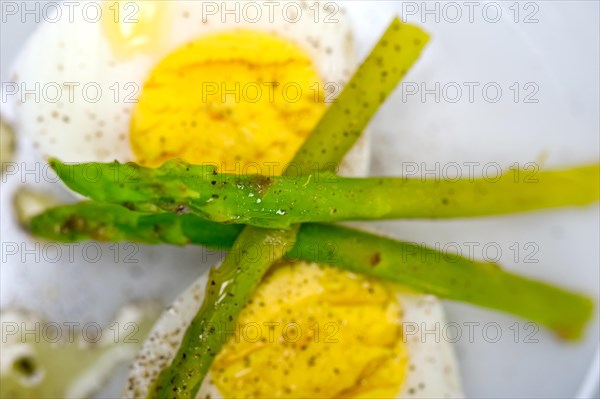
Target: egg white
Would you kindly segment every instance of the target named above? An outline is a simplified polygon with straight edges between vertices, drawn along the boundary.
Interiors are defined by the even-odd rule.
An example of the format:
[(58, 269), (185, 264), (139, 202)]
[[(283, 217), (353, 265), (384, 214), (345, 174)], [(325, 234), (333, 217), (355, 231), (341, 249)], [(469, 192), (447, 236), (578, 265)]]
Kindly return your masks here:
[[(164, 367), (170, 364), (176, 353), (187, 328), (200, 307), (204, 296), (208, 276), (206, 272), (176, 299), (172, 305), (161, 315), (135, 359), (131, 367), (127, 386), (123, 395), (128, 398), (146, 397), (148, 388)], [(426, 398), (452, 398), (463, 397), (458, 366), (451, 344), (443, 339), (437, 339), (419, 334), (407, 334), (404, 340), (408, 356), (408, 365), (405, 378), (397, 397)], [(429, 329), (438, 324), (443, 327), (445, 320), (442, 303), (434, 296), (400, 292), (397, 297), (403, 312), (402, 322), (409, 322), (413, 325), (424, 326)], [(209, 371), (198, 393), (196, 398), (221, 398), (222, 396), (212, 381)], [(414, 331), (407, 328), (406, 331)]]
[[(65, 17), (53, 23), (43, 21), (25, 45), (12, 69), (10, 79), (19, 86), (19, 94), (7, 97), (15, 114), (14, 127), (18, 135), (30, 136), (43, 157), (56, 157), (67, 162), (108, 162), (116, 159), (122, 162), (135, 161), (129, 142), (129, 126), (131, 113), (144, 82), (155, 64), (176, 48), (201, 36), (233, 29), (252, 29), (271, 32), (293, 41), (304, 49), (313, 61), (324, 82), (336, 82), (342, 87), (356, 67), (354, 44), (350, 22), (342, 10), (334, 16), (339, 22), (329, 23), (325, 18), (330, 12), (326, 1), (321, 2), (319, 15), (315, 18), (314, 2), (280, 1), (279, 11), (288, 3), (298, 4), (303, 8), (302, 16), (297, 23), (287, 22), (280, 12), (275, 12), (272, 19), (265, 14), (257, 23), (243, 17), (237, 23), (231, 15), (223, 24), (218, 16), (208, 17), (202, 1), (169, 1), (164, 43), (157, 45), (154, 51), (132, 54), (126, 60), (118, 56), (104, 34), (101, 23), (91, 23), (76, 17), (72, 23)], [(367, 132), (343, 161), (341, 174), (366, 174), (369, 154)], [(38, 87), (38, 95), (24, 95), (22, 89), (29, 90)], [(62, 87), (60, 100), (55, 101), (56, 86)], [(96, 96), (98, 86), (102, 95)]]

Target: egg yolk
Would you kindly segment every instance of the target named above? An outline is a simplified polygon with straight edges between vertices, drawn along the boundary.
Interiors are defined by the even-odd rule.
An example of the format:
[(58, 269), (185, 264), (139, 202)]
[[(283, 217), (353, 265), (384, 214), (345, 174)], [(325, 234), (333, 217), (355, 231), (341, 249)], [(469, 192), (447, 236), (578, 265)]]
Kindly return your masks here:
[(130, 130), (131, 145), (138, 162), (150, 166), (156, 166), (172, 158), (178, 157), (195, 164), (215, 163), (225, 171), (239, 171), (246, 173), (245, 168), (252, 164), (262, 172), (279, 173), (293, 156), (324, 112), (325, 106), (322, 96), (322, 83), (309, 56), (297, 45), (272, 33), (244, 30), (236, 30), (202, 37), (174, 51), (156, 65), (144, 85), (133, 113)]
[(211, 369), (212, 379), (220, 393), (226, 398), (262, 397), (277, 398), (297, 398), (318, 397), (322, 398), (345, 397), (396, 398), (405, 375), (407, 361), (406, 350), (401, 337), (401, 308), (394, 293), (381, 283), (366, 277), (320, 265), (298, 262), (279, 265), (265, 277), (249, 304), (245, 307), (220, 353), (216, 356)]

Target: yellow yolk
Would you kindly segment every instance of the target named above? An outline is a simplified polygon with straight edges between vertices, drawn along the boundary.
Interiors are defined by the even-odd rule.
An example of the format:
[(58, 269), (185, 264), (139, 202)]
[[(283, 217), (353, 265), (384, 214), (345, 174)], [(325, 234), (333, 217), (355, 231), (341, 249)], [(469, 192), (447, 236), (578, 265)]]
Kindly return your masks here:
[(401, 310), (395, 295), (384, 285), (366, 277), (320, 265), (299, 262), (282, 264), (265, 277), (249, 304), (240, 315), (237, 326), (214, 361), (211, 369), (213, 382), (224, 397), (293, 397), (297, 398), (318, 397), (360, 397), (395, 398), (399, 391), (405, 374), (407, 360), (405, 347), (401, 337)]
[(133, 114), (130, 131), (131, 145), (138, 161), (149, 166), (156, 166), (172, 158), (179, 157), (196, 164), (215, 163), (225, 170), (238, 170), (255, 163), (278, 174), (295, 153), (317, 122), (325, 108), (321, 90), (316, 89), (323, 86), (311, 60), (305, 52), (295, 44), (274, 34), (242, 30), (201, 37), (171, 53), (154, 68), (144, 86)]
[(103, 33), (109, 42), (114, 54), (120, 59), (129, 58), (137, 53), (148, 53), (157, 51), (165, 45), (166, 33), (168, 32), (169, 10), (168, 3), (163, 1), (141, 1), (119, 0), (102, 2), (102, 27)]

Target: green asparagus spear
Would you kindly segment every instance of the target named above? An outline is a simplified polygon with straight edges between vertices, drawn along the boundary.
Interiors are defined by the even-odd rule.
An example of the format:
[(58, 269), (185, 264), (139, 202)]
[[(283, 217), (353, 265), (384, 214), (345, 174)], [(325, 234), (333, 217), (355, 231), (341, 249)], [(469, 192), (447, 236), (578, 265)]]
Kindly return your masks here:
[[(181, 346), (170, 366), (162, 370), (149, 392), (150, 397), (192, 398), (198, 391), (215, 355), (220, 349), (223, 343), (216, 339), (222, 331), (206, 334), (206, 326), (214, 326), (218, 329), (231, 329), (243, 305), (247, 302), (271, 264), (283, 256), (284, 250), (294, 243), (299, 225), (287, 230), (270, 230), (249, 226), (243, 229), (235, 243), (239, 248), (246, 248), (247, 243), (258, 243), (266, 249), (262, 254), (269, 253), (256, 261), (248, 261), (247, 257), (227, 256), (222, 265), (210, 271), (209, 280), (216, 283), (207, 287), (205, 300), (184, 336)], [(378, 108), (378, 104), (384, 100), (418, 56), (427, 41), (427, 35), (417, 27), (404, 24), (395, 18), (373, 50), (340, 95), (337, 102), (329, 107), (310, 139), (300, 149), (292, 161), (301, 165), (315, 161), (319, 170), (327, 165), (323, 161), (329, 148), (338, 154), (328, 158), (337, 163), (358, 138), (361, 126), (365, 126)], [(357, 87), (369, 87), (369, 95), (363, 99), (355, 96), (361, 92), (351, 95), (343, 93)], [(259, 184), (271, 193), (278, 188), (267, 182)], [(380, 101), (376, 105), (366, 103), (373, 96)], [(344, 118), (338, 119), (339, 109), (343, 109)]]
[[(495, 215), (572, 205), (586, 205), (600, 199), (600, 165), (592, 165), (553, 171), (540, 171), (532, 181), (520, 178), (524, 173), (518, 170), (511, 170), (500, 176), (492, 178), (450, 180), (428, 180), (401, 178), (376, 178), (356, 179), (331, 176), (321, 180), (313, 174), (306, 177), (267, 177), (255, 175), (235, 175), (219, 174), (213, 167), (195, 166), (173, 160), (157, 170), (130, 165), (135, 170), (136, 181), (127, 182), (115, 180), (111, 171), (124, 166), (119, 164), (82, 164), (69, 166), (55, 161), (54, 165), (62, 179), (73, 189), (96, 200), (124, 204), (133, 209), (144, 211), (190, 212), (208, 220), (273, 228), (288, 228), (293, 224), (309, 222), (335, 222), (353, 220), (411, 218), (447, 218)], [(277, 189), (265, 194), (265, 187), (275, 183)], [(85, 174), (94, 169), (95, 180), (86, 179)]]
[(233, 247), (236, 238), (245, 226), (239, 225), (229, 225), (207, 221), (190, 214), (179, 215), (172, 213), (151, 214), (131, 211), (119, 205), (99, 203), (90, 201), (85, 201), (74, 204), (64, 205), (49, 209), (29, 220), (27, 226), (34, 235), (59, 242), (75, 242), (89, 240), (104, 242), (135, 242), (149, 244), (170, 244), (179, 246), (193, 244), (223, 250)]
[[(300, 229), (295, 245), (289, 249), (286, 256), (325, 264), (401, 284), (419, 291), (517, 315), (545, 326), (567, 339), (578, 338), (591, 314), (593, 304), (586, 298), (546, 284), (523, 278), (505, 271), (495, 264), (478, 262), (459, 256), (436, 251), (426, 247), (335, 225), (305, 224)], [(55, 208), (31, 219), (32, 233), (46, 238), (67, 242), (87, 240), (138, 242), (152, 244), (165, 243), (179, 245), (194, 244), (217, 249), (239, 251), (234, 244), (243, 227), (239, 225), (226, 225), (203, 220), (193, 215), (159, 214), (148, 214), (130, 211), (118, 205), (84, 202)]]
[(358, 139), (370, 120), (417, 59), (429, 39), (429, 35), (418, 27), (408, 24), (403, 24), (395, 17), (364, 63), (355, 71), (353, 77), (335, 100), (335, 106), (329, 108), (300, 149), (293, 163), (294, 172), (303, 175), (309, 175), (309, 171), (322, 171), (337, 172), (337, 166)]

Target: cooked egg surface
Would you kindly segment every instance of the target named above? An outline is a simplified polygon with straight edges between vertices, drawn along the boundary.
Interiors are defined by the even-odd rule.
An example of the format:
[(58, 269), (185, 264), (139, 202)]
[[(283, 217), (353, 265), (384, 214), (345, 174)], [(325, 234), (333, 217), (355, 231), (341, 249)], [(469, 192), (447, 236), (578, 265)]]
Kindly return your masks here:
[(401, 337), (401, 309), (394, 295), (386, 287), (372, 279), (316, 264), (297, 263), (282, 265), (267, 276), (238, 320), (239, 333), (232, 336), (214, 361), (212, 368), (212, 380), (221, 394), (228, 398), (239, 397), (393, 397), (399, 390), (406, 368), (406, 353)]
[(322, 115), (325, 108), (323, 92), (316, 89), (324, 86), (309, 56), (299, 46), (274, 34), (245, 30), (236, 30), (230, 32), (206, 36), (184, 45), (164, 59), (154, 68), (144, 86), (132, 119), (130, 138), (136, 158), (143, 164), (157, 166), (174, 157), (181, 157), (191, 163), (216, 162), (230, 168), (237, 162), (246, 165), (254, 162), (274, 164), (274, 173), (280, 174), (284, 163), (290, 160)]
[[(430, 326), (444, 322), (443, 309), (435, 297), (412, 294), (356, 274), (312, 263), (295, 262), (281, 265), (268, 274), (240, 316), (236, 328), (231, 331), (222, 350), (216, 357), (211, 369), (201, 387), (196, 398), (234, 398), (243, 397), (266, 398), (348, 397), (385, 398), (408, 397), (462, 397), (458, 369), (451, 345), (443, 340), (424, 339), (419, 335), (403, 336), (403, 323), (407, 322)], [(145, 397), (147, 390), (159, 373), (175, 356), (186, 328), (198, 310), (204, 296), (207, 279), (206, 274), (177, 299), (159, 320), (132, 366), (126, 397)]]
[[(262, 163), (287, 161), (328, 104), (324, 97), (334, 98), (355, 68), (354, 50), (350, 23), (342, 10), (336, 14), (337, 23), (329, 23), (323, 18), (331, 13), (326, 3), (281, 1), (272, 16), (265, 9), (258, 21), (225, 14), (206, 15), (215, 2), (191, 1), (122, 1), (101, 3), (102, 16), (98, 22), (89, 22), (76, 13), (74, 19), (64, 18), (40, 24), (18, 57), (10, 76), (15, 92), (7, 97), (14, 112), (16, 133), (30, 136), (44, 157), (57, 157), (66, 162), (99, 161), (139, 161), (154, 165), (172, 157), (194, 158), (187, 161), (216, 163), (233, 160)], [(368, 162), (366, 136), (345, 159), (343, 174), (365, 174)], [(301, 17), (293, 23), (281, 11), (288, 3), (302, 7)], [(202, 101), (202, 83), (209, 92), (217, 85), (217, 93)], [(262, 88), (261, 97), (257, 102), (256, 86)], [(223, 89), (234, 91), (223, 100)]]

